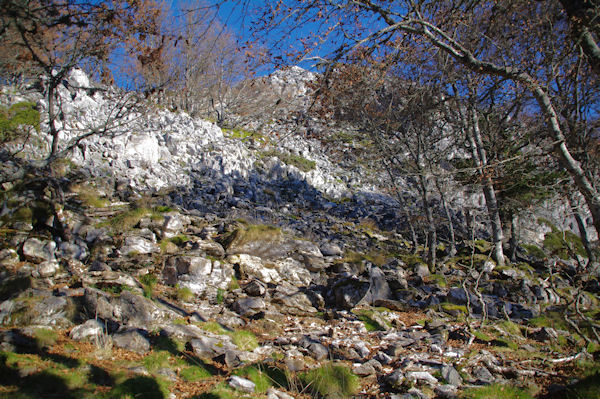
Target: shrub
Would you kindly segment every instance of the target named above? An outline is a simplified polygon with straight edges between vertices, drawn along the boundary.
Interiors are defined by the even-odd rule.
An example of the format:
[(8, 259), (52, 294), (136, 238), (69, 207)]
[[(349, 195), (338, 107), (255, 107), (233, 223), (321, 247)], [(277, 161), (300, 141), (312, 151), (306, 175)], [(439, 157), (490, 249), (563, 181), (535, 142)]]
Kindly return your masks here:
[(351, 397), (358, 389), (359, 385), (358, 377), (351, 372), (347, 367), (340, 365), (336, 365), (330, 363), (298, 375), (301, 381), (306, 390), (316, 396), (328, 398), (342, 398)]
[(4, 107), (0, 107), (0, 143), (8, 142), (16, 139), (19, 135), (24, 133), (23, 126), (30, 126), (39, 132), (40, 124), (40, 115), (36, 108), (36, 104), (31, 102), (21, 102), (14, 104), (8, 108)]

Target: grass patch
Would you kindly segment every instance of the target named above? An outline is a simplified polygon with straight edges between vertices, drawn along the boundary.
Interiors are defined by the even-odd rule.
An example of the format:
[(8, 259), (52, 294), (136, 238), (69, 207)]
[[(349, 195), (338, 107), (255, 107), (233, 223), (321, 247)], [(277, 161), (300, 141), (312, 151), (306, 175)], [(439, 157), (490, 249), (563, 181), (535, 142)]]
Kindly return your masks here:
[[(358, 319), (362, 321), (367, 331), (371, 332), (374, 331), (382, 331), (386, 330), (386, 326), (382, 325), (379, 321), (375, 320), (374, 316), (375, 312), (374, 310), (364, 309), (356, 309), (352, 311), (358, 318)], [(390, 325), (387, 326), (390, 327)]]
[(39, 328), (34, 331), (34, 336), (36, 343), (39, 348), (49, 347), (55, 344), (58, 339), (58, 333), (49, 329)]
[(81, 185), (77, 185), (72, 187), (72, 191), (76, 193), (78, 198), (81, 202), (83, 206), (90, 208), (100, 208), (108, 206), (111, 203), (106, 199), (100, 198), (99, 194), (93, 187)]
[(142, 276), (139, 279), (143, 287), (143, 293), (146, 298), (151, 298), (153, 294), (155, 288), (158, 283), (158, 278), (156, 275), (152, 274), (149, 273)]
[(528, 324), (534, 327), (550, 327), (555, 329), (568, 330), (571, 328), (565, 321), (561, 312), (552, 311), (550, 312), (545, 312), (544, 315), (529, 319)]
[(105, 222), (99, 224), (99, 227), (109, 227), (114, 232), (124, 232), (129, 231), (135, 227), (143, 217), (150, 217), (151, 220), (160, 221), (164, 218), (161, 213), (146, 207), (135, 207), (137, 208), (130, 209), (114, 216)]
[(264, 395), (244, 394), (231, 388), (225, 383), (220, 383), (215, 386), (208, 392), (202, 394), (196, 397), (198, 399), (228, 399), (251, 398), (264, 398)]
[(176, 297), (179, 301), (183, 301), (185, 302), (189, 301), (195, 297), (194, 293), (187, 287), (177, 287), (176, 292)]
[(256, 337), (252, 332), (244, 330), (238, 330), (230, 333), (233, 343), (241, 350), (246, 351), (252, 351), (258, 347), (258, 341)]
[(310, 171), (316, 169), (316, 162), (305, 158), (301, 156), (293, 154), (286, 153), (276, 150), (269, 150), (267, 151), (263, 151), (260, 155), (261, 159), (275, 157), (285, 164), (288, 165), (294, 166), (305, 173)]
[(247, 379), (251, 381), (256, 385), (255, 390), (256, 393), (265, 393), (270, 387), (281, 388), (288, 388), (288, 379), (285, 372), (281, 369), (276, 367), (263, 364), (254, 364), (235, 370), (233, 374)]
[(315, 396), (330, 398), (345, 398), (350, 397), (356, 393), (359, 387), (359, 378), (351, 372), (349, 368), (341, 365), (337, 365), (330, 363), (300, 374), (299, 377), (306, 392), (310, 392)]
[(164, 380), (165, 379), (147, 376), (136, 376), (119, 383), (105, 395), (100, 395), (101, 398), (112, 399), (130, 398), (159, 399), (163, 399), (169, 397), (168, 383)]
[(462, 396), (463, 399), (533, 399), (530, 393), (515, 387), (508, 385), (494, 384), (480, 388), (470, 388), (465, 391)]
[(579, 236), (570, 231), (560, 231), (552, 229), (554, 230), (546, 234), (543, 243), (544, 248), (545, 248), (554, 255), (566, 260), (571, 258), (573, 253), (587, 258), (587, 254)]
[(180, 371), (179, 376), (182, 379), (187, 382), (195, 382), (209, 378), (213, 376), (211, 372), (202, 366), (195, 365), (195, 366), (186, 367)]
[(142, 363), (147, 370), (152, 373), (161, 368), (168, 367), (170, 363), (171, 359), (171, 354), (167, 351), (160, 350), (162, 351), (153, 352), (143, 358)]
[(221, 335), (230, 333), (230, 332), (217, 322), (213, 321), (210, 321), (202, 323), (201, 328), (206, 331), (211, 332), (215, 334)]
[(226, 248), (234, 246), (241, 246), (251, 242), (259, 241), (278, 242), (283, 238), (283, 234), (280, 228), (274, 226), (264, 225), (246, 225), (236, 229), (223, 238), (223, 243)]

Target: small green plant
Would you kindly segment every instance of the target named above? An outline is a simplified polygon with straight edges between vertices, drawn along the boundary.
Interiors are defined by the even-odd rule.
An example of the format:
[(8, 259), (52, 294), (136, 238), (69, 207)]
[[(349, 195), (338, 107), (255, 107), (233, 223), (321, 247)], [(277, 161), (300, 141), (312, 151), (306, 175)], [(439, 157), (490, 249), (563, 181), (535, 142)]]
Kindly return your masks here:
[(226, 334), (230, 332), (217, 322), (213, 321), (209, 321), (201, 324), (201, 328), (206, 331), (211, 332), (217, 334)]
[(345, 398), (350, 397), (356, 393), (359, 387), (359, 378), (351, 372), (346, 366), (329, 363), (322, 366), (300, 374), (299, 377), (307, 392), (311, 392), (313, 395), (326, 398)]
[(261, 158), (268, 158), (275, 157), (285, 164), (288, 165), (294, 166), (305, 173), (310, 171), (316, 169), (316, 162), (305, 158), (301, 156), (293, 154), (285, 153), (275, 150), (262, 151)]
[(152, 274), (148, 274), (144, 275), (139, 278), (141, 285), (142, 283), (144, 296), (147, 298), (151, 298), (153, 294), (155, 288), (158, 282), (158, 278), (156, 275)]
[(533, 397), (527, 392), (515, 387), (508, 385), (495, 384), (480, 388), (470, 388), (465, 391), (462, 397), (464, 399), (533, 399)]
[(161, 368), (168, 367), (171, 360), (171, 356), (169, 352), (161, 350), (162, 351), (153, 352), (147, 355), (142, 361), (142, 363), (147, 370), (151, 373)]
[(225, 290), (219, 288), (217, 289), (216, 300), (217, 304), (221, 304), (224, 302), (225, 296)]
[(39, 328), (35, 330), (34, 335), (36, 343), (39, 348), (49, 347), (55, 344), (58, 338), (58, 334), (54, 331), (49, 329)]
[(187, 367), (180, 371), (179, 375), (184, 381), (189, 382), (195, 382), (212, 377), (212, 373), (204, 367), (196, 365)]
[(244, 330), (238, 330), (231, 333), (231, 337), (233, 342), (240, 350), (247, 351), (252, 351), (258, 347), (258, 341), (256, 337), (252, 332)]
[(187, 302), (194, 298), (194, 294), (189, 287), (177, 287), (176, 294), (177, 299), (181, 301)]

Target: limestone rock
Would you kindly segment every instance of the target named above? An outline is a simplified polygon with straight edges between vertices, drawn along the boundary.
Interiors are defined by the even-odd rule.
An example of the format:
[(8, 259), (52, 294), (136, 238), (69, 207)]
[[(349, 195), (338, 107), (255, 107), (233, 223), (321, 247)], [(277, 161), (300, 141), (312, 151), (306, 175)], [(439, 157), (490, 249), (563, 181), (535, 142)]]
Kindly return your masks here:
[(25, 258), (34, 262), (54, 261), (55, 257), (56, 243), (53, 241), (43, 241), (36, 238), (28, 238), (23, 244), (22, 251)]

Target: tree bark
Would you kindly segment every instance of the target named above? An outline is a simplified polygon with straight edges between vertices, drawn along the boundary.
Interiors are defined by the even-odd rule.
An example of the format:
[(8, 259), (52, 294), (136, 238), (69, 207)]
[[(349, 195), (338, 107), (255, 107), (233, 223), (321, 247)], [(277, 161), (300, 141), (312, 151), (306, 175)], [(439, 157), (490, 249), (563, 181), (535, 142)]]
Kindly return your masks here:
[(472, 154), (477, 165), (482, 184), (482, 188), (491, 225), (493, 250), (493, 258), (500, 267), (505, 264), (502, 244), (504, 239), (501, 220), (494, 187), (489, 173), (486, 169), (488, 165), (486, 152), (482, 140), (477, 113), (473, 106), (470, 107), (471, 125), (471, 129), (466, 129), (471, 148)]

